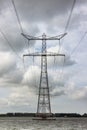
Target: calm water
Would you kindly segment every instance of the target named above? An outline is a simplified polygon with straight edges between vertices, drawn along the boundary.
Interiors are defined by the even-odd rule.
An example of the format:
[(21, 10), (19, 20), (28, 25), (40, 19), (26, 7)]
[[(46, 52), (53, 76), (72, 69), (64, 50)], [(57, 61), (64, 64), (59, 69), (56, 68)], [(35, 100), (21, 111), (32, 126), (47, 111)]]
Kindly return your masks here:
[(57, 120), (51, 121), (53, 120), (49, 121), (44, 121), (38, 120), (40, 121), (34, 120), (30, 119), (32, 118), (19, 117), (21, 118), (17, 117), (19, 118), (13, 117), (9, 118), (5, 117), (7, 118), (0, 118), (0, 130), (87, 130), (87, 118), (67, 118), (69, 119), (65, 118), (58, 118)]

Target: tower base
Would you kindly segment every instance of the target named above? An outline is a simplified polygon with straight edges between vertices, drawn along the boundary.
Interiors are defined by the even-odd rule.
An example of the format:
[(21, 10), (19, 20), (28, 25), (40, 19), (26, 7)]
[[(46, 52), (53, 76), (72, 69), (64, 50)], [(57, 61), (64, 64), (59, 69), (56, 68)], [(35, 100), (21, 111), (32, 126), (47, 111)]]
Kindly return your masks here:
[(56, 120), (56, 118), (55, 118), (53, 113), (36, 113), (35, 118), (34, 116), (33, 120)]
[(47, 118), (35, 117), (31, 119), (34, 120), (56, 120), (56, 118), (52, 117)]

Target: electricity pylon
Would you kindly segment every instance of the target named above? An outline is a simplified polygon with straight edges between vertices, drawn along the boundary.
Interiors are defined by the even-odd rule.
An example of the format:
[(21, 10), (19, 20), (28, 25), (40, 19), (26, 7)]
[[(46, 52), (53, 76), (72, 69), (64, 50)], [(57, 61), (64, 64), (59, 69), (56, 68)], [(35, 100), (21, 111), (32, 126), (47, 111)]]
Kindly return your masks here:
[(35, 57), (36, 56), (40, 56), (41, 58), (41, 71), (40, 78), (39, 89), (38, 102), (37, 109), (37, 113), (36, 115), (41, 117), (44, 118), (44, 117), (46, 118), (52, 115), (51, 110), (50, 100), (49, 85), (48, 79), (47, 64), (47, 57), (50, 56), (65, 56), (65, 54), (53, 53), (48, 53), (47, 50), (47, 46), (46, 41), (49, 40), (59, 40), (63, 38), (66, 34), (66, 33), (53, 37), (49, 37), (48, 39), (44, 33), (41, 38), (30, 36), (22, 33), (23, 36), (30, 41), (31, 40), (42, 40), (42, 48), (41, 53), (32, 53), (22, 55), (24, 56), (31, 56)]

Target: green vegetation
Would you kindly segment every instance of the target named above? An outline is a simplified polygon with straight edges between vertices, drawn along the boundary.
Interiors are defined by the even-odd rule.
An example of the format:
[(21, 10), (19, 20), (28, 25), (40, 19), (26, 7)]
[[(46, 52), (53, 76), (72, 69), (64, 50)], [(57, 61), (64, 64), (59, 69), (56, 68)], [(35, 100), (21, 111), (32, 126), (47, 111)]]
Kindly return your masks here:
[[(0, 114), (0, 117), (35, 117), (36, 115), (36, 113), (9, 113), (5, 114)], [(82, 115), (81, 115), (77, 113), (53, 113), (55, 114), (51, 114), (55, 117), (87, 117), (87, 113), (85, 113)]]

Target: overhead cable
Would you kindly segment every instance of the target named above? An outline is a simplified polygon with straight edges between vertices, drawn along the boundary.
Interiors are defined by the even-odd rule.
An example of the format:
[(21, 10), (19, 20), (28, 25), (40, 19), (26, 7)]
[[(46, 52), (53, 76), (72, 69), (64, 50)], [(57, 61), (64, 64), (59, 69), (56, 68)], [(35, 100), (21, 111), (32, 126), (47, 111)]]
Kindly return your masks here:
[(85, 32), (78, 43), (73, 50), (72, 49), (71, 56), (74, 52), (75, 53), (76, 50), (79, 46), (87, 34), (87, 32)]
[(23, 33), (22, 25), (21, 24), (17, 10), (15, 5), (14, 0), (12, 0), (12, 2), (15, 12), (18, 22), (21, 32)]
[(17, 53), (11, 44), (8, 40), (4, 33), (1, 31), (1, 30), (0, 28), (0, 32), (6, 41), (7, 43), (15, 54), (16, 54), (17, 57), (21, 59), (21, 58)]
[[(65, 34), (67, 30), (70, 22), (73, 11), (75, 6), (76, 0), (74, 0), (73, 3), (72, 7), (71, 8), (69, 16), (64, 30), (64, 32)], [(62, 43), (63, 44), (64, 40), (63, 38), (62, 42), (60, 45), (59, 49), (59, 53), (61, 50), (61, 45)]]
[(64, 33), (65, 32), (66, 32), (68, 28), (71, 18), (73, 11), (75, 6), (76, 0), (74, 0), (73, 3), (73, 4), (71, 8), (70, 12), (67, 23), (65, 27)]
[[(21, 34), (24, 33), (23, 30), (20, 20), (17, 9), (15, 5), (14, 0), (12, 0), (12, 2), (14, 9), (18, 22), (21, 33)], [(24, 41), (25, 43), (25, 40)], [(29, 46), (28, 45), (28, 47), (29, 47)]]
[(66, 60), (65, 55), (64, 57), (62, 67), (60, 77), (60, 81), (62, 79), (63, 81), (64, 72), (64, 68)]

